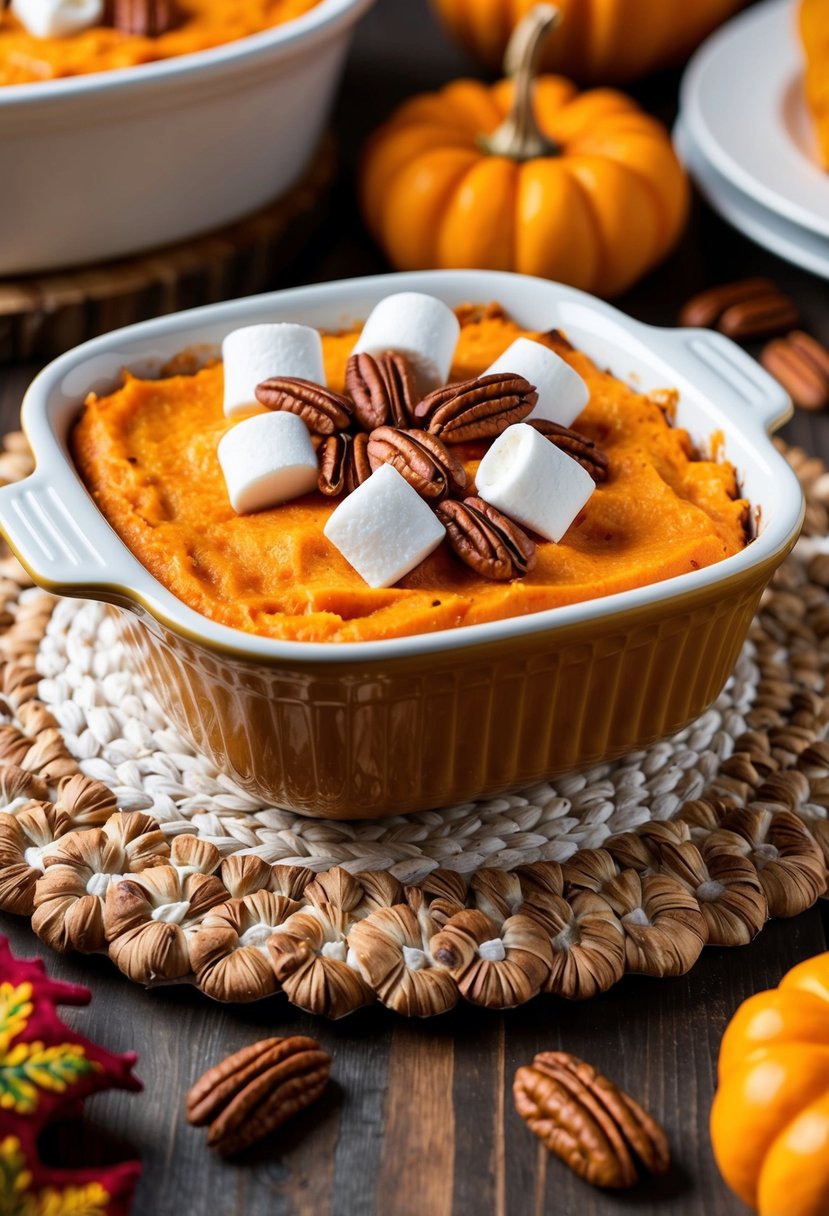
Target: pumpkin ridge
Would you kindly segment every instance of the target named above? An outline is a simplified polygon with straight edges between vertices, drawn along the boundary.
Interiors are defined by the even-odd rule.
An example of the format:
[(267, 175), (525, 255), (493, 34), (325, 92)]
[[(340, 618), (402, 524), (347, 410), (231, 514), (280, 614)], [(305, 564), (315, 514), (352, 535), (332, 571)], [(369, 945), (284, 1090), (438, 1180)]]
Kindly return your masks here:
[[(774, 1141), (765, 1158), (758, 1182), (758, 1201), (761, 1214), (773, 1214), (784, 1210), (794, 1212), (801, 1216), (826, 1212), (829, 1207), (829, 1175), (809, 1167), (829, 1157), (829, 1094), (825, 1094), (802, 1109)], [(802, 1153), (805, 1146), (807, 1154)]]
[[(488, 269), (508, 269), (514, 256), (516, 240), (514, 217), (510, 227), (509, 240), (510, 251), (506, 261), (482, 256), (479, 250), (474, 257), (468, 251), (456, 261), (453, 255), (454, 247), (449, 244), (449, 230), (460, 221), (463, 229), (472, 240), (476, 240), (478, 224), (472, 225), (464, 216), (459, 196), (466, 187), (474, 195), (480, 192), (477, 179), (493, 173), (509, 173), (509, 182), (505, 193), (511, 196), (507, 201), (506, 215), (515, 216), (518, 178), (520, 167), (505, 157), (484, 157), (470, 165), (444, 201), (435, 231), (434, 262), (445, 268), (451, 268), (455, 265), (461, 266), (486, 264)], [(495, 196), (495, 185), (491, 190)]]
[(387, 144), (378, 155), (372, 156), (371, 140), (367, 145), (363, 155), (363, 166), (360, 176), (360, 203), (367, 226), (376, 239), (381, 231), (383, 210), (382, 201), (400, 173), (411, 166), (419, 156), (429, 156), (438, 148), (445, 147), (463, 149), (466, 145), (461, 143), (457, 145), (443, 139), (442, 134), (435, 130), (435, 141), (427, 137), (424, 146), (420, 146), (422, 136), (428, 137), (431, 128), (412, 125), (406, 131), (407, 143), (413, 143), (418, 151), (401, 158), (399, 144), (394, 144), (390, 150)]
[[(439, 229), (438, 216), (460, 181), (477, 161), (477, 157), (473, 149), (464, 163), (429, 197), (427, 207), (423, 198), (419, 196), (415, 201), (419, 230), (425, 234), (428, 250), (425, 254), (420, 250), (415, 258), (408, 257), (402, 260), (408, 269), (420, 269), (435, 264), (437, 237)], [(391, 206), (380, 217), (379, 239), (386, 249), (394, 249), (397, 245), (396, 233), (409, 227), (399, 225), (399, 215), (402, 207)], [(401, 191), (406, 178), (414, 176), (420, 161), (432, 160), (440, 155), (443, 149), (438, 149), (417, 157), (400, 171), (388, 186), (387, 195), (390, 199), (395, 191)], [(411, 206), (413, 201), (407, 191), (406, 202)], [(391, 227), (394, 231), (386, 232)]]
[[(653, 199), (655, 209), (662, 219), (662, 229), (660, 245), (663, 254), (676, 243), (688, 218), (689, 194), (686, 182), (682, 179), (682, 200), (673, 216), (673, 207), (669, 207), (664, 189), (658, 190), (651, 175), (647, 173), (637, 164), (632, 164), (625, 159), (625, 151), (620, 149), (617, 153), (612, 146), (603, 145), (597, 154), (613, 161), (628, 173), (635, 175)], [(643, 141), (654, 142), (648, 133), (642, 132), (640, 136), (633, 132), (625, 138), (627, 145), (630, 149), (631, 140), (640, 137)], [(655, 146), (658, 153), (662, 150), (656, 141)]]
[[(812, 994), (778, 988), (761, 992), (746, 999), (734, 1015), (722, 1039), (718, 1069), (720, 1082), (724, 1081), (729, 1074), (756, 1057), (784, 1045), (811, 1044), (822, 1045), (826, 1040), (828, 1015), (824, 1002)], [(772, 1024), (772, 1032), (760, 1038), (756, 1029), (765, 1021)]]
[[(572, 171), (572, 166), (567, 159), (562, 161), (569, 179), (573, 184), (582, 202), (584, 210), (593, 229), (599, 256), (597, 260), (596, 279), (601, 280), (607, 275), (609, 251), (605, 239), (603, 230), (597, 209), (589, 192), (577, 174)], [(589, 290), (594, 289), (592, 285)]]
[(622, 167), (633, 177), (637, 178), (652, 201), (655, 213), (661, 220), (661, 231), (658, 246), (662, 255), (667, 253), (678, 237), (681, 226), (677, 231), (673, 231), (669, 210), (660, 192), (654, 186), (647, 176), (635, 167), (624, 163)]

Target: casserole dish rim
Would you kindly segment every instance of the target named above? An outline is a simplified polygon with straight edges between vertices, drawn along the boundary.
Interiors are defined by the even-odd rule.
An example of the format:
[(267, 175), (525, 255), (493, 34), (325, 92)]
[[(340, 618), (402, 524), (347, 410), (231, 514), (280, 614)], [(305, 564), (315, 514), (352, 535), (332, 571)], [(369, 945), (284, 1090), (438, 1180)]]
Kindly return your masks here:
[[(662, 329), (634, 320), (600, 299), (564, 285), (504, 272), (478, 271), (423, 271), (371, 276), (289, 289), (207, 306), (143, 322), (94, 339), (57, 358), (38, 375), (25, 395), (21, 422), (37, 462), (35, 472), (22, 482), (0, 489), (0, 527), (35, 582), (58, 594), (103, 600), (149, 615), (170, 631), (215, 652), (260, 664), (371, 664), (497, 643), (592, 622), (606, 622), (662, 604), (667, 609), (718, 585), (724, 591), (732, 577), (740, 581), (749, 570), (785, 553), (795, 542), (804, 511), (803, 496), (795, 474), (770, 442), (766, 431), (790, 415), (792, 406), (784, 391), (756, 363), (726, 339), (709, 331)], [(398, 637), (355, 642), (305, 642), (264, 637), (218, 623), (189, 607), (151, 575), (115, 532), (87, 491), (54, 424), (54, 399), (65, 377), (96, 357), (143, 341), (172, 340), (167, 357), (189, 344), (180, 331), (191, 331), (190, 346), (203, 324), (246, 324), (292, 307), (298, 313), (315, 305), (330, 306), (330, 312), (356, 291), (378, 298), (397, 290), (422, 290), (479, 300), (495, 299), (514, 312), (516, 292), (526, 285), (550, 299), (583, 306), (673, 364), (696, 334), (715, 350), (729, 354), (744, 371), (749, 364), (767, 396), (763, 409), (738, 415), (753, 451), (774, 470), (773, 496), (783, 501), (778, 518), (738, 553), (703, 569), (610, 595), (494, 621)], [(107, 565), (127, 570), (128, 576), (54, 578), (31, 553), (19, 531), (9, 527), (11, 502), (30, 486), (59, 496), (73, 490), (73, 505), (105, 544)], [(688, 360), (675, 379), (689, 381)], [(130, 362), (125, 349), (120, 365)], [(712, 431), (719, 418), (711, 417)]]
[(178, 55), (120, 68), (104, 69), (72, 76), (0, 86), (0, 111), (7, 107), (69, 102), (94, 94), (163, 86), (197, 75), (206, 76), (219, 73), (224, 69), (237, 72), (281, 51), (288, 53), (312, 41), (316, 35), (336, 30), (341, 22), (355, 12), (358, 18), (375, 0), (319, 0), (311, 9), (282, 23), (228, 42)]

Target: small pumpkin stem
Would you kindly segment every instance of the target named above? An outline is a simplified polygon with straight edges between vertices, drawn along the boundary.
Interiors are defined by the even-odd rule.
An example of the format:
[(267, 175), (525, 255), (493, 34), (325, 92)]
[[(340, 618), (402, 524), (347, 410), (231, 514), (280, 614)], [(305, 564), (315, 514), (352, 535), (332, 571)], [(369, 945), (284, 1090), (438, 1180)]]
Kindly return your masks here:
[(505, 52), (503, 68), (506, 76), (514, 78), (514, 94), (510, 114), (492, 134), (479, 136), (478, 144), (485, 152), (519, 161), (557, 154), (562, 150), (541, 132), (535, 116), (533, 101), (534, 87), (542, 45), (560, 20), (560, 10), (552, 4), (539, 4), (532, 8), (513, 31)]

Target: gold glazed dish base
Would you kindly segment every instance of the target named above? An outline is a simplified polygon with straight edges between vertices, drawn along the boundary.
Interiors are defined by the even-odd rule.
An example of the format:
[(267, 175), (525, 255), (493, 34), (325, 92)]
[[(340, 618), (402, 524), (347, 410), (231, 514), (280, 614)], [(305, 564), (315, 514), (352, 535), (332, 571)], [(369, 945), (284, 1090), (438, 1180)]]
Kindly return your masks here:
[(260, 293), (277, 285), (279, 274), (315, 233), (324, 213), (323, 202), (336, 174), (336, 153), (332, 136), (325, 137), (299, 182), (280, 198), (234, 224), (190, 240), (117, 261), (65, 271), (0, 280), (0, 361), (47, 360), (93, 337), (142, 320), (209, 303)]
[[(795, 916), (826, 892), (829, 857), (829, 754), (826, 679), (829, 666), (829, 553), (805, 554), (801, 545), (776, 573), (728, 686), (714, 707), (679, 735), (624, 758), (499, 798), (406, 817), (348, 823), (306, 818), (256, 802), (180, 739), (136, 677), (121, 669), (115, 623), (107, 607), (56, 598), (32, 587), (12, 556), (0, 560), (0, 889), (0, 909), (31, 917), (35, 932), (55, 950), (104, 951), (136, 983), (190, 982), (220, 1001), (250, 1001), (282, 990), (295, 1005), (332, 1018), (377, 999), (406, 1016), (432, 1016), (462, 999), (497, 1009), (521, 1004), (542, 991), (579, 1000), (606, 990), (628, 972), (668, 977), (688, 971), (705, 946), (748, 943), (770, 916)], [(829, 472), (798, 449), (785, 449), (807, 496), (806, 535), (829, 534)], [(28, 473), (32, 461), (22, 436), (11, 436), (0, 459), (0, 479), (14, 480)]]

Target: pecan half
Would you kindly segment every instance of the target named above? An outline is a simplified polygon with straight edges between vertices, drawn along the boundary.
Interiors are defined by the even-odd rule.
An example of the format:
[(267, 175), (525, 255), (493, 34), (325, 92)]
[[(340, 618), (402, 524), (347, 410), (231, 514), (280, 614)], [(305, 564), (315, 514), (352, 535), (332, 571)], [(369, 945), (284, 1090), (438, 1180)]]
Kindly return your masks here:
[(687, 301), (679, 312), (679, 324), (683, 326), (696, 327), (715, 327), (720, 318), (729, 307), (755, 299), (778, 294), (778, 288), (770, 279), (757, 277), (722, 284), (699, 293)]
[(461, 502), (451, 499), (439, 504), (436, 513), (447, 532), (447, 541), (457, 556), (472, 569), (484, 577), (495, 580), (506, 580), (522, 576), (534, 567), (536, 559), (536, 546), (520, 527), (480, 498), (470, 497)]
[(284, 1122), (319, 1098), (327, 1085), (332, 1060), (313, 1038), (294, 1036), (289, 1038), (273, 1038), (259, 1041), (231, 1055), (205, 1073), (188, 1092), (186, 1104), (188, 1122), (194, 1126), (208, 1125), (207, 1144), (225, 1156), (234, 1155), (281, 1126)]
[(537, 1055), (532, 1064), (518, 1069), (515, 1076), (513, 1094), (517, 1111), (546, 1146), (578, 1175), (595, 1186), (614, 1188), (631, 1187), (637, 1180), (637, 1162), (644, 1172), (659, 1175), (669, 1167), (669, 1147), (663, 1129), (643, 1108), (590, 1065), (565, 1052), (550, 1052)]
[(530, 414), (537, 401), (537, 390), (523, 377), (510, 373), (499, 373), (447, 385), (432, 392), (417, 404), (414, 411), (415, 420), (448, 443), (458, 443), (470, 440), (498, 436), (510, 425), (521, 421)]
[(793, 331), (784, 338), (775, 339), (767, 344), (760, 353), (760, 362), (784, 387), (797, 405), (804, 409), (816, 411), (829, 407), (829, 350), (809, 335), (800, 331)]
[(533, 419), (528, 424), (550, 440), (554, 445), (577, 461), (590, 475), (597, 484), (607, 480), (609, 463), (607, 455), (591, 440), (579, 432), (544, 419)]
[(272, 377), (257, 385), (255, 392), (257, 401), (271, 410), (285, 410), (299, 415), (313, 433), (328, 435), (347, 429), (351, 421), (351, 402), (345, 397), (326, 387), (305, 379), (290, 377)]
[(436, 436), (421, 430), (402, 430), (387, 425), (373, 430), (368, 440), (368, 457), (373, 471), (385, 463), (391, 464), (422, 497), (435, 501), (445, 498), (448, 494), (464, 492), (467, 482), (467, 475), (463, 466)]
[(731, 338), (749, 341), (787, 331), (797, 324), (800, 316), (797, 306), (789, 297), (779, 292), (775, 292), (766, 296), (762, 296), (731, 305), (723, 312), (718, 321), (717, 328)]
[(799, 313), (795, 302), (770, 280), (763, 278), (754, 278), (723, 284), (703, 292), (689, 300), (679, 313), (679, 323), (685, 326), (701, 326), (715, 328), (733, 338), (747, 341), (784, 332), (797, 324)]
[(366, 352), (350, 356), (346, 369), (345, 380), (346, 389), (353, 402), (355, 418), (368, 432), (390, 422), (396, 427), (405, 428), (412, 426), (414, 405), (416, 401), (416, 383), (413, 366), (407, 356), (398, 351), (388, 351), (375, 358)]
[(153, 37), (158, 37), (181, 24), (182, 16), (174, 0), (106, 0), (104, 22), (125, 34)]
[(331, 497), (351, 493), (371, 475), (372, 469), (368, 456), (368, 436), (363, 433), (352, 434), (342, 432), (326, 437), (320, 451), (320, 470), (318, 478), (318, 488), (325, 495)]

